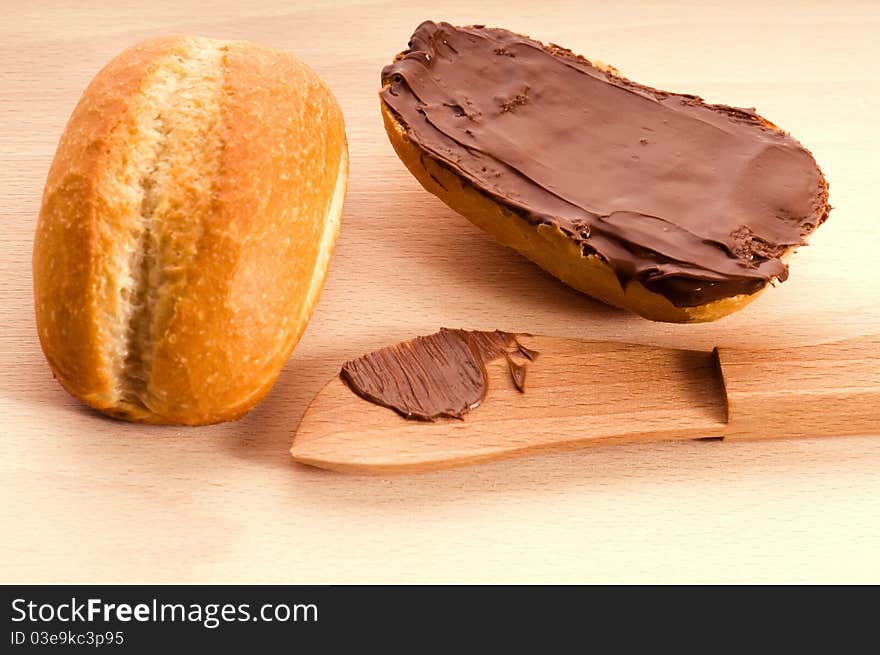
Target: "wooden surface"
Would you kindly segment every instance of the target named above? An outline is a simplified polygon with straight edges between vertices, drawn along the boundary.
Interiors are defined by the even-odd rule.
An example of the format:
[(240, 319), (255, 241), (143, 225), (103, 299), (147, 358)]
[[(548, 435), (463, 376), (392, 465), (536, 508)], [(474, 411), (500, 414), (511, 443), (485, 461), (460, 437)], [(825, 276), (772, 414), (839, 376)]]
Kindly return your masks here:
[[(388, 478), (338, 475), (295, 464), (288, 453), (292, 433), (307, 403), (345, 359), (445, 325), (704, 349), (720, 346), (754, 348), (814, 343), (876, 332), (880, 321), (880, 286), (875, 265), (880, 237), (876, 188), (880, 173), (880, 70), (877, 66), (880, 7), (874, 2), (709, 3), (687, 2), (567, 3), (444, 3), (444, 10), (414, 2), (163, 2), (7, 2), (0, 30), (0, 364), (0, 522), (4, 532), (1, 581), (196, 582), (365, 582), (476, 581), (533, 582), (880, 581), (880, 439), (872, 437), (755, 442), (689, 442), (605, 447), (420, 475)], [(352, 174), (338, 248), (320, 304), (303, 340), (266, 401), (240, 422), (199, 429), (130, 426), (97, 416), (74, 401), (52, 379), (36, 342), (31, 295), (30, 250), (42, 185), (63, 124), (90, 77), (116, 52), (142, 36), (174, 31), (253, 40), (292, 49), (324, 76), (339, 97), (347, 120)], [(737, 314), (714, 324), (690, 326), (657, 324), (596, 304), (500, 247), (421, 189), (396, 158), (382, 130), (376, 94), (380, 67), (405, 46), (413, 27), (427, 17), (508, 27), (606, 61), (637, 81), (757, 109), (810, 147), (831, 182), (832, 218), (792, 260), (791, 278)]]
[(540, 354), (527, 366), (525, 394), (516, 389), (504, 357), (487, 364), (488, 392), (481, 405), (460, 419), (439, 419), (433, 422), (407, 420), (388, 408), (366, 402), (352, 392), (336, 375), (309, 405), (295, 435), (291, 453), (297, 461), (335, 470), (370, 473), (424, 471), (513, 456), (599, 445), (722, 436), (725, 428), (725, 397), (713, 353), (651, 347), (615, 342), (594, 342), (554, 337), (520, 335), (517, 342)]
[(880, 337), (874, 335), (819, 345), (750, 350), (690, 351), (607, 341), (592, 341), (520, 334), (516, 342), (541, 354), (528, 365), (525, 394), (517, 390), (504, 357), (487, 365), (488, 393), (478, 408), (459, 419), (440, 418), (433, 422), (409, 421), (390, 409), (363, 400), (335, 375), (309, 404), (294, 436), (291, 453), (296, 461), (330, 470), (375, 474), (422, 472), (525, 455), (615, 444), (629, 444), (700, 438), (755, 439), (823, 437), (866, 434), (880, 425)]
[(836, 342), (792, 348), (776, 348), (764, 350), (720, 348), (717, 352), (727, 404), (727, 427), (724, 434), (726, 440), (743, 439), (794, 438), (868, 434), (880, 428), (880, 335), (875, 334)]

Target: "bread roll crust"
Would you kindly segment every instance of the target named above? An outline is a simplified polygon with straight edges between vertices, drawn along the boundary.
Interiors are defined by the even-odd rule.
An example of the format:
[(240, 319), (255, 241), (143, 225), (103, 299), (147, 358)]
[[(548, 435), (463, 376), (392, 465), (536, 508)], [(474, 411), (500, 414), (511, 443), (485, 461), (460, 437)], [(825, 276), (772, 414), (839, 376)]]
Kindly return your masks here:
[(290, 54), (245, 42), (221, 42), (196, 37), (172, 36), (145, 41), (120, 54), (99, 73), (83, 94), (61, 139), (47, 181), (35, 240), (33, 260), (36, 318), (42, 347), (57, 379), (72, 394), (105, 413), (130, 420), (159, 423), (206, 424), (241, 417), (267, 393), (304, 330), (320, 294), (339, 227), (348, 167), (344, 123), (339, 105), (316, 74)]

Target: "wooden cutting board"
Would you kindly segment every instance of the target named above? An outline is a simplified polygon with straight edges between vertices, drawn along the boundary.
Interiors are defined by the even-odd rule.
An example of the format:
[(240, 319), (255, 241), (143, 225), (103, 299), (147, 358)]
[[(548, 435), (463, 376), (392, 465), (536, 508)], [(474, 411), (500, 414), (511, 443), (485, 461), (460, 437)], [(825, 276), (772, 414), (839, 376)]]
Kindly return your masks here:
[[(308, 402), (345, 359), (441, 326), (495, 329), (691, 349), (788, 347), (875, 333), (880, 322), (880, 285), (874, 263), (880, 236), (875, 187), (880, 175), (880, 74), (876, 66), (880, 6), (865, 2), (801, 2), (786, 8), (745, 0), (728, 9), (683, 2), (632, 2), (619, 7), (501, 2), (431, 4), (414, 2), (204, 3), (180, 0), (164, 3), (13, 3), (0, 26), (0, 366), (0, 522), (6, 535), (0, 581), (199, 582), (362, 582), (477, 581), (529, 582), (880, 581), (880, 439), (867, 437), (748, 443), (690, 442), (607, 447), (400, 478), (344, 476), (295, 465), (288, 453), (292, 433)], [(342, 233), (320, 305), (298, 349), (265, 402), (238, 423), (195, 429), (134, 426), (98, 417), (67, 396), (52, 378), (39, 350), (32, 319), (30, 251), (42, 185), (59, 135), (82, 89), (107, 59), (138, 38), (162, 32), (194, 32), (220, 38), (244, 38), (294, 50), (326, 78), (344, 106), (350, 143), (351, 177)], [(699, 326), (658, 325), (592, 302), (501, 247), (421, 189), (395, 156), (382, 130), (376, 94), (379, 71), (425, 18), (502, 26), (562, 45), (612, 64), (638, 81), (735, 105), (752, 106), (810, 147), (831, 183), (832, 218), (792, 260), (791, 279), (728, 320)]]

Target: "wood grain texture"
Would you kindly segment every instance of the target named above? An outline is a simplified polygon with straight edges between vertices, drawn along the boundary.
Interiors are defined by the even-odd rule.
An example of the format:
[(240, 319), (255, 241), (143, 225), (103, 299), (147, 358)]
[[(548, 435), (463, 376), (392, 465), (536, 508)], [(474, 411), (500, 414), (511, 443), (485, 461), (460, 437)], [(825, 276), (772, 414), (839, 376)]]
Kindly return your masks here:
[[(880, 439), (873, 437), (756, 442), (689, 442), (605, 447), (400, 478), (344, 476), (296, 465), (288, 453), (292, 432), (310, 399), (348, 358), (441, 326), (513, 330), (583, 339), (624, 341), (688, 349), (789, 347), (875, 333), (880, 322), (880, 284), (875, 267), (880, 224), (876, 219), (876, 181), (880, 176), (880, 73), (876, 65), (880, 7), (871, 1), (769, 3), (752, 0), (718, 6), (686, 0), (592, 3), (448, 2), (441, 12), (434, 3), (357, 0), (333, 2), (56, 2), (8, 3), (0, 29), (0, 185), (0, 520), (6, 538), (0, 564), (1, 581), (202, 582), (400, 582), (423, 581), (587, 582), (880, 581)], [(137, 39), (170, 31), (252, 40), (292, 50), (322, 75), (340, 100), (346, 119), (351, 158), (350, 182), (341, 235), (322, 298), (302, 341), (266, 400), (240, 422), (196, 429), (132, 426), (99, 417), (72, 399), (54, 381), (40, 352), (34, 327), (30, 270), (31, 244), (43, 183), (63, 126), (87, 82), (112, 56)], [(715, 324), (658, 325), (592, 302), (506, 250), (423, 191), (393, 153), (382, 128), (377, 95), (380, 68), (405, 46), (412, 29), (424, 18), (499, 25), (568, 47), (614, 65), (634, 80), (735, 105), (752, 106), (810, 147), (831, 183), (832, 218), (792, 260), (791, 278), (742, 311)]]
[(525, 394), (517, 391), (503, 357), (487, 365), (488, 393), (482, 405), (460, 419), (439, 419), (433, 423), (408, 420), (386, 408), (363, 400), (352, 392), (338, 376), (332, 379), (308, 406), (296, 434), (290, 451), (297, 461), (334, 470), (375, 474), (426, 471), (519, 455), (600, 445), (723, 436), (725, 426), (725, 398), (713, 353), (649, 347), (631, 344), (517, 335), (517, 342), (541, 354), (528, 365)]
[(367, 402), (352, 392), (339, 376), (332, 378), (307, 407), (293, 440), (291, 454), (297, 462), (336, 471), (373, 474), (429, 471), (517, 456), (595, 446), (706, 438), (759, 439), (821, 437), (868, 434), (880, 426), (880, 338), (876, 335), (827, 344), (760, 350), (720, 349), (714, 352), (690, 351), (629, 344), (519, 335), (517, 341), (541, 355), (528, 367), (526, 393), (517, 391), (503, 357), (487, 365), (488, 393), (480, 407), (457, 420), (442, 418), (430, 423), (408, 420), (384, 407)]
[(728, 407), (728, 422), (725, 437), (731, 439), (789, 438), (870, 433), (880, 428), (880, 335), (870, 335), (845, 341), (811, 346), (757, 350), (721, 348), (717, 351)]

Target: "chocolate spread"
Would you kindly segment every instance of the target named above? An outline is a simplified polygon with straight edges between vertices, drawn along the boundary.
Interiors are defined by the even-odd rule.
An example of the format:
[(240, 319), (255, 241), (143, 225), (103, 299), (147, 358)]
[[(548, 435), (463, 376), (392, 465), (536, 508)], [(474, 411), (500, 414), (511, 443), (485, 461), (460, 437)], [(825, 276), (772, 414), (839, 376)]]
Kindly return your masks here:
[(585, 256), (596, 254), (613, 267), (623, 287), (634, 278), (679, 306), (695, 306), (723, 297), (754, 293), (773, 279), (786, 280), (787, 268), (779, 256), (803, 241), (828, 216), (827, 185), (811, 154), (793, 138), (775, 128), (751, 110), (704, 103), (699, 97), (654, 90), (602, 70), (568, 50), (538, 42), (502, 29), (424, 22), (413, 35), (407, 51), (382, 71), (382, 98), (413, 143), (473, 187), (534, 224), (555, 226), (580, 245)]
[[(441, 328), (437, 333), (387, 347), (343, 364), (340, 376), (355, 393), (370, 401), (392, 409), (406, 418), (431, 421), (441, 417), (459, 418), (482, 402), (486, 395), (488, 386), (486, 364), (502, 356), (506, 358), (513, 382), (519, 391), (524, 391), (527, 362), (535, 359), (538, 353), (519, 344), (514, 334), (498, 331), (491, 332)], [(518, 353), (520, 362), (512, 358)]]

